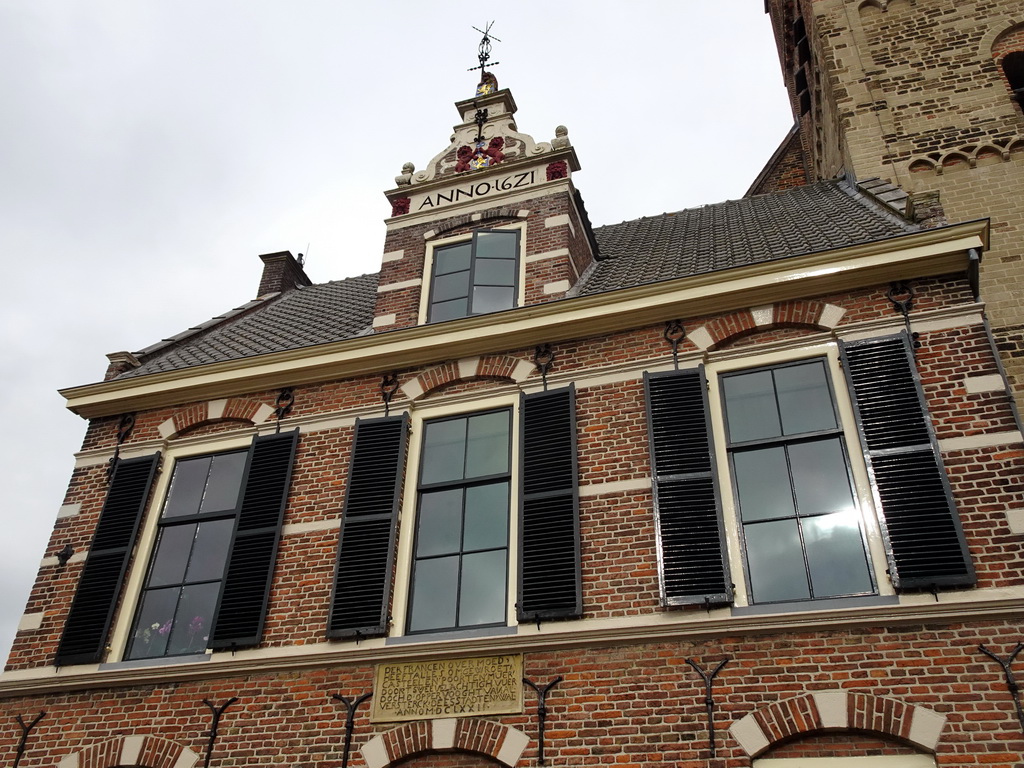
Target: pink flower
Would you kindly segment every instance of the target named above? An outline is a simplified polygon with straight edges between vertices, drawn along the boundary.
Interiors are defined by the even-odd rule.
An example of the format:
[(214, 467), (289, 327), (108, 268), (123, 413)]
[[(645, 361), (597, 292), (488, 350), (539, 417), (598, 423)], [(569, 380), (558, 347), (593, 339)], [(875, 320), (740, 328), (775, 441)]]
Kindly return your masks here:
[(169, 619), (159, 628), (158, 632), (163, 635), (165, 635), (169, 633), (171, 629), (172, 625), (172, 621), (173, 620)]

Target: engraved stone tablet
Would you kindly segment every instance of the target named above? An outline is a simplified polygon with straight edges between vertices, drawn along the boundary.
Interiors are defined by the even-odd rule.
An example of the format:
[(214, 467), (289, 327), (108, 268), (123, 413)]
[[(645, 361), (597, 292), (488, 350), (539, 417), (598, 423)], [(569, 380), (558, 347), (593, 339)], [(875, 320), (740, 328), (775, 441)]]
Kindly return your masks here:
[(522, 712), (523, 706), (522, 655), (495, 656), (405, 663), (384, 663), (376, 666), (372, 718), (373, 722), (384, 722)]

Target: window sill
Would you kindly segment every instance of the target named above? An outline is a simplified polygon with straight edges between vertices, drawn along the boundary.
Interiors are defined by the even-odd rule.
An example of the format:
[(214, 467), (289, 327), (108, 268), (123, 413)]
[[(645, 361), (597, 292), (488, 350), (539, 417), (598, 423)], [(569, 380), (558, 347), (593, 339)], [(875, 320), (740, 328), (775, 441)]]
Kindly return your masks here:
[(435, 642), (460, 639), (505, 636), (517, 634), (517, 626), (502, 626), (498, 627), (484, 627), (476, 629), (468, 629), (416, 634), (386, 638), (385, 646), (416, 643)]
[(99, 664), (99, 671), (124, 670), (160, 666), (176, 665), (209, 661), (213, 655), (209, 653), (149, 658)]
[(895, 605), (899, 604), (899, 597), (895, 595), (881, 596), (869, 596), (802, 601), (733, 607), (730, 613), (734, 616), (750, 616), (789, 613), (808, 613), (818, 611), (828, 611), (840, 609)]

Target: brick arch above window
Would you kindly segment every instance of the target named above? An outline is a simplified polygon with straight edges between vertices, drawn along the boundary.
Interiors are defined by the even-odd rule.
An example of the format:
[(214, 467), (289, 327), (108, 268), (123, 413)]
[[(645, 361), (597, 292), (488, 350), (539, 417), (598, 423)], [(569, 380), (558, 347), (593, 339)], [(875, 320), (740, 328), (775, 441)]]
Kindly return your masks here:
[(762, 306), (738, 311), (717, 318), (687, 333), (688, 340), (701, 350), (706, 351), (721, 348), (751, 334), (781, 328), (803, 327), (815, 330), (830, 330), (837, 326), (845, 312), (841, 307), (814, 300), (800, 300)]
[(192, 404), (175, 412), (173, 416), (159, 425), (158, 430), (163, 438), (169, 439), (210, 424), (225, 421), (238, 421), (250, 424), (262, 424), (275, 413), (272, 406), (253, 399), (243, 398), (231, 398)]
[(424, 233), (424, 239), (428, 241), (435, 239), (449, 232), (463, 227), (488, 223), (493, 224), (494, 220), (506, 219), (515, 220), (525, 218), (529, 215), (529, 211), (511, 207), (505, 207), (485, 210), (474, 213), (457, 216), (440, 223), (437, 227)]
[(525, 359), (502, 355), (490, 355), (479, 357), (465, 358), (435, 366), (403, 384), (400, 389), (409, 399), (415, 401), (442, 387), (455, 382), (484, 378), (495, 378), (520, 383), (526, 379), (535, 368), (533, 363)]
[(485, 756), (504, 766), (517, 766), (529, 741), (529, 736), (518, 730), (490, 720), (449, 718), (408, 723), (373, 738), (362, 747), (361, 754), (367, 768), (387, 768), (415, 756), (429, 752), (459, 752)]
[(947, 717), (928, 708), (893, 699), (865, 694), (836, 690), (809, 693), (758, 709), (733, 723), (730, 733), (747, 755), (754, 758), (780, 743), (801, 736), (823, 731), (855, 730), (894, 739), (929, 753), (936, 751)]
[(65, 756), (59, 764), (59, 768), (114, 768), (118, 766), (145, 766), (149, 768), (192, 768), (200, 762), (200, 755), (189, 748), (176, 742), (151, 735), (145, 736), (122, 736), (113, 738)]

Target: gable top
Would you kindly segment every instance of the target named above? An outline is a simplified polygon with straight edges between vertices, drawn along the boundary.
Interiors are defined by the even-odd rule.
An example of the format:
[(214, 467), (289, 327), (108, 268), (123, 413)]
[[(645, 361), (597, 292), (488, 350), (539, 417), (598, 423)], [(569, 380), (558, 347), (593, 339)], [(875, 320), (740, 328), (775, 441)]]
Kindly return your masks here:
[[(921, 230), (848, 182), (840, 179), (779, 192), (627, 221), (593, 229), (600, 246), (601, 258), (581, 281), (575, 295), (594, 295), (629, 287), (718, 271), (891, 238)], [(378, 275), (372, 274), (303, 287), (245, 306), (246, 312), (232, 312), (135, 353), (141, 365), (115, 377), (123, 379), (345, 340), (371, 333)]]

